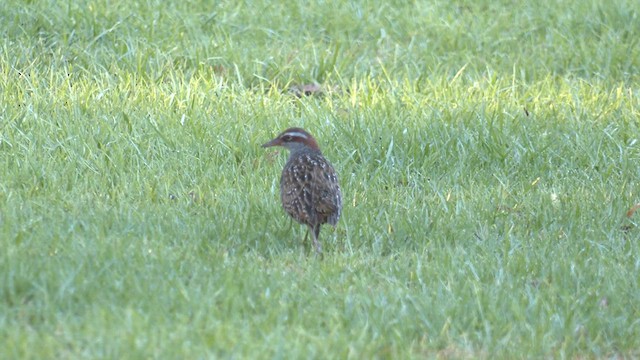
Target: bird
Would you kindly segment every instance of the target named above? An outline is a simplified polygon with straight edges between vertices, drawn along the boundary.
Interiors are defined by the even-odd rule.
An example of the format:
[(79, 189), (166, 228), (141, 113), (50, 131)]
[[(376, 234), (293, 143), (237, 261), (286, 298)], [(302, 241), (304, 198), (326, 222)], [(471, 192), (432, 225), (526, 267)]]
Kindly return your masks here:
[(293, 127), (284, 131), (272, 140), (262, 145), (263, 148), (279, 146), (289, 149), (289, 157), (282, 171), (280, 182), (280, 192), (282, 205), (286, 213), (299, 223), (307, 226), (308, 230), (305, 236), (305, 243), (310, 231), (313, 236), (313, 245), (317, 255), (322, 255), (322, 248), (318, 239), (320, 231), (322, 225), (327, 223), (335, 227), (341, 215), (342, 209), (342, 197), (337, 174), (330, 162), (326, 160), (313, 136), (302, 128)]

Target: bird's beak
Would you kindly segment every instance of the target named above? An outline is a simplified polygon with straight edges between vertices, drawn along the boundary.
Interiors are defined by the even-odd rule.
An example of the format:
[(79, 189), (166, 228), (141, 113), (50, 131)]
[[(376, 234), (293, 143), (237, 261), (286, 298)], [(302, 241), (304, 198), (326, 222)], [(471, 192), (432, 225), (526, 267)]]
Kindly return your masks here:
[(268, 147), (276, 146), (280, 145), (279, 139), (277, 138), (276, 138), (262, 145), (261, 147), (265, 148)]

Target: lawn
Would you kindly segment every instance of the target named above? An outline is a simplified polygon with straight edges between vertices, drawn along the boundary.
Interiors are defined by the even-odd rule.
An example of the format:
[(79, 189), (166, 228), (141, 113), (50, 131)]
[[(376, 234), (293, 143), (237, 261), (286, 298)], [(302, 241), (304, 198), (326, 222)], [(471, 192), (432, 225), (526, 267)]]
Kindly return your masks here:
[[(635, 205), (640, 203), (640, 7), (636, 0), (487, 1), (249, 1), (9, 1), (0, 5), (0, 359), (127, 359), (276, 358), (280, 359), (545, 358), (640, 358), (640, 213)], [(289, 126), (302, 126), (314, 135), (339, 174), (345, 208), (337, 227), (324, 226), (320, 235), (325, 255), (320, 259), (302, 242), (306, 228), (290, 220), (279, 205), (279, 178), (287, 151), (259, 147)]]

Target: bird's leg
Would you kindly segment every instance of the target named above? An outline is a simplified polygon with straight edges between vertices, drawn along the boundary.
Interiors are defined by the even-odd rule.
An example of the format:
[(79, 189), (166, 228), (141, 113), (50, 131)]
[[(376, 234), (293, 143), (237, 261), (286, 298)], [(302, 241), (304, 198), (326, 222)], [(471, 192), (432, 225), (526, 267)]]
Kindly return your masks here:
[(313, 244), (316, 251), (316, 255), (322, 256), (322, 248), (320, 243), (318, 240), (318, 238), (320, 230), (320, 225), (316, 225), (313, 229)]
[(305, 233), (305, 236), (303, 240), (303, 246), (305, 249), (306, 252), (308, 244), (308, 242), (307, 241), (309, 232), (309, 228), (308, 227)]

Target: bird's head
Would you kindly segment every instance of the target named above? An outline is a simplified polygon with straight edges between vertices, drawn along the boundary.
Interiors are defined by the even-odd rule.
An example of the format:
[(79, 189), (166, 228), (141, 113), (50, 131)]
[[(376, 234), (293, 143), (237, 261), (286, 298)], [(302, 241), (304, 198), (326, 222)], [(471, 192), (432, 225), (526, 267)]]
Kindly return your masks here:
[(262, 145), (262, 147), (266, 147), (281, 146), (286, 148), (293, 153), (300, 151), (309, 149), (318, 151), (320, 150), (316, 141), (308, 132), (301, 128), (289, 128), (272, 140)]

